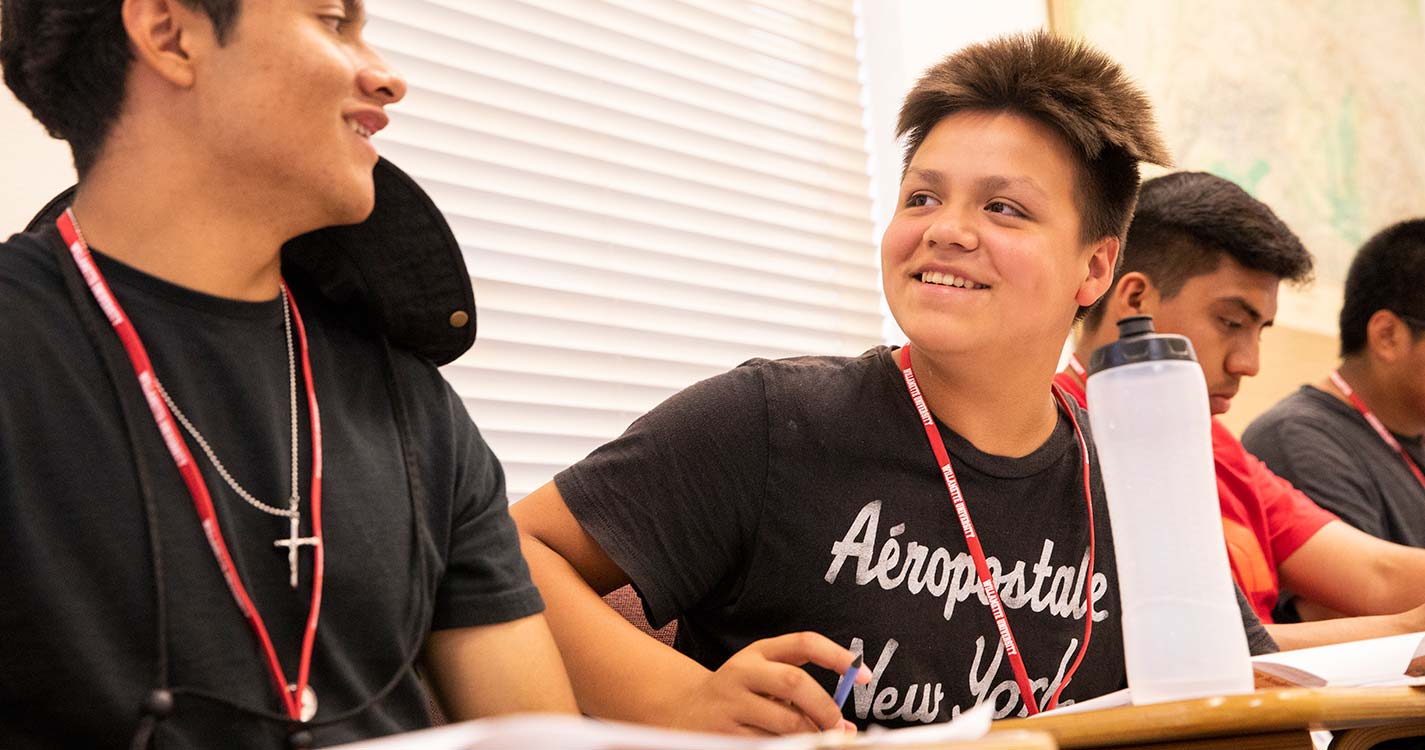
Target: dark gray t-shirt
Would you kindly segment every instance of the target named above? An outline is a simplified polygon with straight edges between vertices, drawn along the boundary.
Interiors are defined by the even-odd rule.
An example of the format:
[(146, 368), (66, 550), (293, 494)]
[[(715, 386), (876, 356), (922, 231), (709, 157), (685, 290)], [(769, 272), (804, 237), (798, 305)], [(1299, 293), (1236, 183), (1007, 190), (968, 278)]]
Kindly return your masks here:
[[(1425, 547), (1425, 490), (1396, 451), (1389, 447), (1353, 407), (1312, 386), (1305, 385), (1253, 421), (1243, 435), (1243, 445), (1277, 473), (1322, 506), (1363, 531), (1383, 539), (1415, 547)], [(1419, 466), (1425, 466), (1425, 454), (1420, 437), (1395, 437)]]
[[(177, 692), (176, 712), (158, 725), (157, 748), (284, 748), (287, 723), (260, 720), (195, 693), (205, 691), (245, 708), (278, 711), (277, 698), (254, 637), (234, 603), (205, 539), (190, 497), (148, 413), (138, 413), (138, 451), (132, 450), (118, 395), (144, 409), (136, 379), (120, 348), (118, 376), (112, 381), (64, 286), (54, 247), (60, 241), (53, 227), (0, 244), (0, 746), (8, 750), (37, 747), (127, 748), (139, 721), (141, 704), (158, 679), (155, 570), (163, 571), (170, 686)], [(321, 722), (369, 702), (393, 679), (393, 687), (363, 712), (312, 732), (320, 746), (428, 725), (425, 691), (402, 659), (430, 630), (504, 622), (541, 610), (508, 513), (500, 465), (435, 367), (409, 354), (390, 353), (396, 388), (388, 387), (382, 341), (299, 287), (293, 290), (306, 325), (324, 435), (323, 521), (326, 553), (323, 601), (311, 669)], [(186, 290), (100, 256), (95, 258), (142, 338), (159, 378), (240, 484), (261, 500), (274, 503), (289, 490), (290, 436), (287, 359), (280, 302), (236, 302)], [(240, 576), (260, 610), (288, 678), (294, 680), (312, 584), (312, 552), (304, 549), (298, 590), (289, 589), (287, 557), (272, 542), (288, 534), (288, 521), (251, 508), (225, 485), (196, 445), (189, 441)], [(299, 382), (302, 534), (310, 534), (310, 432)], [(156, 562), (137, 477), (144, 470), (151, 479), (161, 562)], [(403, 398), (413, 437), (404, 462), (392, 398)], [(99, 346), (119, 347), (114, 333), (100, 315)], [(420, 545), (426, 565), (412, 557), (412, 544)]]
[[(676, 394), (632, 425), (627, 432), (555, 478), (573, 515), (638, 587), (655, 627), (678, 618), (677, 647), (711, 670), (756, 639), (810, 629), (863, 654), (874, 681), (855, 688), (844, 712), (855, 723), (899, 725), (946, 720), (982, 701), (993, 701), (999, 716), (1023, 714), (1022, 700), (922, 426), (889, 350), (881, 346), (857, 358), (809, 357), (775, 361), (755, 360)], [(1084, 590), (1089, 542), (1080, 453), (1071, 425), (1062, 415), (1050, 439), (1026, 457), (1014, 459), (986, 454), (946, 428), (941, 431), (1041, 707), (1074, 661), (1084, 635)], [(1062, 694), (1061, 702), (1083, 700), (1123, 687), (1125, 675), (1113, 546), (1099, 473), (1092, 472), (1095, 542), (1092, 637), (1082, 665)], [(835, 683), (831, 671), (808, 668), (829, 690)], [(1258, 624), (1259, 648), (1273, 648)]]

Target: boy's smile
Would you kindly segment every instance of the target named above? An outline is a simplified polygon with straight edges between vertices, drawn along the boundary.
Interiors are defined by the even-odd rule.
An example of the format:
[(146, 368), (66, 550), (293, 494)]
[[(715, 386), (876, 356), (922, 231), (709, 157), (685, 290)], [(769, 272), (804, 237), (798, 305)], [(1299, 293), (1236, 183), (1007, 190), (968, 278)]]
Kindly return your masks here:
[(1087, 273), (1076, 196), (1078, 165), (1066, 142), (1051, 128), (1032, 119), (1009, 112), (964, 111), (946, 117), (933, 127), (913, 156), (902, 182), (898, 207), (882, 240), (883, 284), (890, 309), (906, 335), (923, 349), (945, 352), (976, 352), (1014, 342), (1017, 347), (1058, 347), (1069, 328), (1078, 305), (1076, 297)]
[(213, 157), (231, 165), (231, 173), (252, 184), (244, 189), (254, 194), (265, 193), (290, 212), (311, 213), (312, 227), (361, 221), (369, 212), (374, 199), (371, 173), (378, 156), (370, 138), (390, 122), (383, 108), (403, 98), (406, 84), (367, 44), (361, 35), (365, 21), (361, 4), (353, 0), (246, 0), (225, 44), (209, 46), (194, 87), (201, 100), (196, 113), (207, 142), (215, 144)]

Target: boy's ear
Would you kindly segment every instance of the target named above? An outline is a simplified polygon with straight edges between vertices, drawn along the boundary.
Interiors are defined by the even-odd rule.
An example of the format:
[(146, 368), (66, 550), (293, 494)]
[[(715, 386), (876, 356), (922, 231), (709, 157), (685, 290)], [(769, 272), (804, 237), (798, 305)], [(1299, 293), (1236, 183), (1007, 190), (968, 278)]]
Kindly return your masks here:
[(1124, 275), (1112, 294), (1112, 299), (1108, 302), (1110, 311), (1116, 309), (1119, 314), (1115, 320), (1132, 315), (1154, 314), (1159, 296), (1158, 292), (1150, 277), (1137, 270)]
[(1112, 289), (1103, 302), (1102, 325), (1111, 329), (1117, 321), (1127, 317), (1146, 313), (1151, 314), (1156, 298), (1156, 292), (1150, 279), (1141, 272), (1134, 271), (1125, 274)]
[(1403, 356), (1413, 342), (1414, 338), (1408, 326), (1394, 313), (1386, 309), (1376, 310), (1368, 320), (1366, 330), (1366, 348), (1376, 358), (1387, 363), (1394, 363)]
[(1087, 275), (1081, 283), (1075, 298), (1080, 307), (1090, 306), (1106, 293), (1113, 284), (1113, 277), (1120, 248), (1120, 241), (1112, 236), (1101, 239), (1092, 249), (1088, 259)]
[(122, 17), (136, 64), (144, 67), (175, 86), (184, 88), (191, 87), (194, 81), (194, 57), (204, 46), (215, 44), (211, 23), (202, 13), (186, 6), (178, 0), (123, 0)]

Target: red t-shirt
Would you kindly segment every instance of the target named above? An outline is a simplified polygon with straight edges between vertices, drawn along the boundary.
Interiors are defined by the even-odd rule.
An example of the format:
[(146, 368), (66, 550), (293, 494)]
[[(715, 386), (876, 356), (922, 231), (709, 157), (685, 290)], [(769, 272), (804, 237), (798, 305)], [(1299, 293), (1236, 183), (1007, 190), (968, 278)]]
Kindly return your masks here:
[[(1272, 611), (1279, 596), (1278, 566), (1326, 524), (1338, 518), (1321, 508), (1249, 453), (1229, 430), (1214, 418), (1212, 422), (1213, 452), (1224, 534), (1233, 576), (1263, 623), (1272, 623)], [(1055, 382), (1086, 407), (1086, 390), (1072, 372), (1064, 371), (1055, 375)]]

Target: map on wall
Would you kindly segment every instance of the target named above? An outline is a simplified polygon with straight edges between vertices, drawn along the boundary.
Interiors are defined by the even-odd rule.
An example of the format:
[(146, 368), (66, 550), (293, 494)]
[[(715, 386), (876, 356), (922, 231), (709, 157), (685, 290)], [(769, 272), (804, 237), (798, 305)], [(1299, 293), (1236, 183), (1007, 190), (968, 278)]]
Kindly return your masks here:
[(1425, 215), (1425, 0), (1384, 0), (1364, 5), (1349, 0), (1144, 2), (1131, 0), (1052, 0), (1055, 30), (1088, 40), (1121, 62), (1148, 92), (1178, 169), (1209, 171), (1232, 180), (1269, 205), (1299, 235), (1318, 261), (1315, 285), (1283, 301), (1280, 322), (1334, 334), (1342, 283), (1355, 249), (1379, 229), (1400, 220)]

